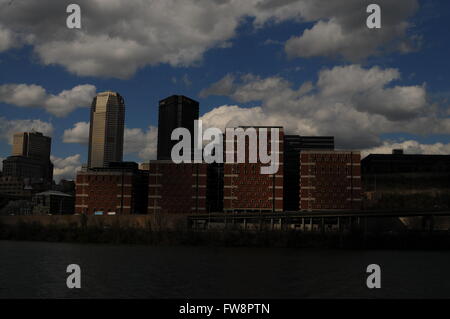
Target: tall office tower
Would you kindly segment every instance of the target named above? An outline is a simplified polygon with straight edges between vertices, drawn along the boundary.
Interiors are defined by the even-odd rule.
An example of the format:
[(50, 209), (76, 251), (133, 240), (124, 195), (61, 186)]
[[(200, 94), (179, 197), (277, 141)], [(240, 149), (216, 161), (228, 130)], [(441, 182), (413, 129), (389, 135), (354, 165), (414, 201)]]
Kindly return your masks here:
[(334, 137), (330, 136), (311, 136), (289, 135), (285, 135), (284, 138), (285, 145), (284, 168), (285, 172), (284, 185), (284, 211), (299, 211), (300, 180), (300, 152), (308, 150), (334, 150)]
[(51, 138), (43, 135), (42, 133), (36, 132), (21, 132), (19, 133), (15, 133), (13, 137), (13, 145), (12, 156), (21, 156), (43, 161), (50, 161), (51, 143)]
[(199, 103), (187, 97), (180, 95), (174, 95), (159, 101), (159, 113), (157, 153), (157, 160), (171, 160), (171, 151), (173, 147), (178, 141), (171, 141), (171, 133), (177, 128), (181, 127), (186, 128), (191, 132), (192, 140), (191, 144), (193, 150), (194, 126), (194, 121), (199, 118)]
[(117, 93), (108, 91), (108, 92), (99, 93), (93, 100), (91, 108), (91, 114), (89, 138), (88, 168), (98, 168), (107, 167), (108, 163), (113, 162), (121, 162), (123, 158), (124, 124), (125, 116), (125, 106), (123, 97)]

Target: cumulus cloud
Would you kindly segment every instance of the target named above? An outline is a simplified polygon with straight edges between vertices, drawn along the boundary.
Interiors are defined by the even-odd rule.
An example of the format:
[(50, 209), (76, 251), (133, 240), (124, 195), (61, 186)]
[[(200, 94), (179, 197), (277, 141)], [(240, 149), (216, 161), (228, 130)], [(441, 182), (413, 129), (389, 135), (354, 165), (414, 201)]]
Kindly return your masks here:
[[(157, 139), (157, 128), (153, 126), (149, 126), (147, 130), (144, 130), (140, 128), (125, 128), (124, 135), (124, 154), (136, 154), (143, 160), (147, 161), (152, 159), (156, 159)], [(74, 124), (73, 128), (65, 130), (63, 136), (63, 142), (68, 143), (89, 144), (89, 129), (90, 127), (89, 122), (79, 122)]]
[(263, 126), (267, 125), (272, 126), (279, 126), (288, 127), (296, 131), (300, 131), (304, 133), (303, 135), (317, 134), (317, 130), (305, 121), (301, 121), (296, 117), (288, 117), (281, 114), (267, 112), (261, 107), (246, 108), (235, 105), (224, 105), (216, 108), (200, 117), (203, 122), (204, 129), (212, 127), (218, 128), (224, 131), (228, 127), (236, 127), (242, 125), (246, 126), (250, 125), (259, 126)]
[(63, 142), (66, 143), (71, 143), (88, 144), (89, 138), (89, 131), (90, 127), (88, 122), (77, 122), (79, 123), (75, 123), (73, 128), (65, 130), (63, 136)]
[(397, 142), (389, 141), (385, 141), (379, 146), (373, 148), (362, 150), (362, 158), (370, 154), (391, 154), (393, 149), (403, 149), (405, 154), (423, 154), (446, 155), (450, 155), (450, 143), (446, 144), (445, 143), (423, 144), (417, 141), (413, 140), (406, 140), (408, 141)]
[(381, 145), (381, 134), (391, 133), (432, 134), (450, 134), (450, 118), (446, 115), (440, 114), (437, 108), (428, 102), (425, 85), (402, 86), (394, 83), (400, 79), (400, 72), (395, 69), (382, 69), (378, 67), (364, 68), (358, 65), (349, 65), (320, 70), (316, 83), (306, 82), (297, 88), (287, 80), (278, 76), (263, 78), (250, 74), (239, 77), (229, 75), (211, 86), (214, 90), (206, 89), (202, 92), (221, 92), (219, 83), (226, 83), (229, 89), (224, 90), (227, 96), (240, 103), (261, 102), (260, 107), (246, 108), (234, 105), (225, 105), (212, 110), (202, 117), (207, 123), (222, 128), (227, 126), (246, 125), (283, 125), (287, 132), (305, 135), (334, 135), (338, 146), (346, 148), (367, 148)]
[(152, 160), (156, 159), (157, 147), (157, 136), (158, 132), (157, 127), (149, 126), (148, 130), (143, 130), (139, 128), (125, 129), (124, 142), (124, 154), (130, 154), (134, 153), (138, 155), (140, 159), (145, 161)]
[(51, 156), (51, 160), (54, 165), (54, 178), (57, 184), (60, 180), (64, 179), (71, 180), (75, 180), (76, 172), (80, 170), (82, 165), (81, 162), (81, 157), (80, 153), (75, 155), (69, 156), (65, 158), (55, 157), (57, 156)]
[(381, 8), (382, 27), (378, 29), (369, 29), (366, 25), (366, 20), (369, 14), (364, 11), (370, 2), (357, 0), (349, 0), (343, 6), (340, 2), (320, 1), (314, 6), (311, 1), (309, 6), (305, 6), (306, 10), (303, 14), (306, 21), (314, 22), (313, 26), (305, 31), (299, 36), (293, 36), (285, 43), (285, 50), (289, 57), (312, 57), (316, 56), (335, 57), (341, 57), (351, 61), (357, 61), (378, 53), (385, 49), (394, 50), (406, 53), (411, 51), (416, 40), (421, 38), (416, 35), (406, 36), (408, 30), (411, 26), (408, 20), (418, 9), (418, 2), (414, 0), (405, 0), (395, 1), (383, 0), (377, 1)]
[(13, 38), (11, 30), (5, 29), (0, 25), (0, 52), (5, 51), (15, 46), (15, 42)]
[(50, 94), (41, 86), (33, 84), (29, 85), (25, 84), (5, 84), (0, 86), (0, 102), (22, 107), (36, 107), (45, 109), (48, 112), (58, 117), (64, 117), (79, 107), (86, 107), (90, 105), (96, 93), (96, 87), (92, 85), (79, 85), (69, 90), (65, 90), (56, 95)]
[[(313, 27), (299, 36), (292, 37), (286, 44), (286, 51), (289, 56), (341, 55), (352, 59), (366, 56), (398, 39), (398, 46), (406, 40), (407, 20), (417, 9), (417, 0), (378, 1), (383, 9), (383, 28), (371, 33), (365, 27), (367, 1), (347, 0), (345, 6), (337, 1), (313, 0), (280, 1), (276, 0), (183, 0), (127, 1), (81, 0), (77, 1), (82, 11), (82, 30), (71, 30), (65, 27), (65, 8), (71, 1), (38, 0), (22, 0), (0, 11), (0, 51), (24, 44), (31, 45), (41, 62), (47, 65), (57, 64), (78, 75), (129, 78), (140, 68), (164, 63), (173, 66), (191, 66), (201, 61), (205, 52), (213, 48), (225, 48), (230, 47), (240, 25), (247, 18), (252, 19), (255, 28), (262, 28), (269, 24), (291, 20), (300, 23), (313, 23)], [(4, 6), (7, 0), (0, 0)]]
[(0, 139), (5, 141), (10, 144), (12, 144), (13, 138), (14, 133), (31, 131), (34, 130), (42, 133), (47, 136), (52, 136), (54, 128), (52, 124), (39, 120), (33, 119), (9, 120), (4, 117), (0, 117)]

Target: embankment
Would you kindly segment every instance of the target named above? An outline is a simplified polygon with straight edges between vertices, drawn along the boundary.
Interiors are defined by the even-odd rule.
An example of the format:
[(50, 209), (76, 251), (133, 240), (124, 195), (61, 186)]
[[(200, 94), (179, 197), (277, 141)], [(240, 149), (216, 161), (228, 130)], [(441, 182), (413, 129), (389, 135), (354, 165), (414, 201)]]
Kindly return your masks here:
[(93, 216), (89, 217), (75, 216), (0, 216), (0, 240), (12, 240), (35, 241), (88, 243), (123, 244), (164, 245), (221, 246), (230, 247), (282, 247), (324, 249), (450, 249), (450, 232), (430, 232), (408, 231), (393, 233), (386, 232), (378, 233), (363, 233), (360, 229), (356, 228), (346, 232), (304, 232), (296, 230), (247, 230), (229, 228), (220, 230), (209, 230), (197, 231), (188, 229), (185, 216), (173, 216), (161, 218), (142, 216)]

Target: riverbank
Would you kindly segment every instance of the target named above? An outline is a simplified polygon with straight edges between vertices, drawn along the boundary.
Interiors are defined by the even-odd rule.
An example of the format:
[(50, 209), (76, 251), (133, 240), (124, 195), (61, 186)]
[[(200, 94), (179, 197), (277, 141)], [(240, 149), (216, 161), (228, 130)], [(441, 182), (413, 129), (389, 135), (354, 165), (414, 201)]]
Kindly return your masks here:
[(332, 232), (328, 233), (314, 232), (304, 232), (296, 230), (281, 231), (273, 230), (248, 231), (235, 229), (194, 231), (183, 228), (177, 229), (162, 229), (156, 230), (151, 227), (137, 227), (133, 225), (112, 224), (80, 225), (76, 223), (62, 224), (55, 223), (45, 224), (20, 220), (14, 224), (0, 223), (0, 240), (34, 241), (53, 242), (86, 243), (121, 244), (159, 245), (164, 246), (207, 246), (230, 247), (276, 247), (299, 248), (328, 249), (432, 249), (446, 250), (450, 248), (450, 232), (428, 232), (406, 231), (394, 233), (364, 233), (358, 228), (342, 233)]

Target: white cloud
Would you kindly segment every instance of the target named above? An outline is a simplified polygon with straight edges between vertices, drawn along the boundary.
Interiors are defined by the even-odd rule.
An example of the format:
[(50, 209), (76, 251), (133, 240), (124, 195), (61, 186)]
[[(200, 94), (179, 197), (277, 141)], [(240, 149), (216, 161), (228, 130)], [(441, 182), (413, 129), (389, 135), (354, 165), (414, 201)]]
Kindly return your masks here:
[[(157, 137), (157, 128), (153, 126), (149, 126), (148, 130), (144, 130), (140, 128), (125, 128), (124, 135), (124, 154), (137, 154), (142, 160), (147, 161), (151, 159), (156, 159)], [(89, 144), (89, 122), (79, 122), (74, 124), (73, 128), (65, 130), (63, 136), (63, 143), (70, 143)]]
[(301, 23), (313, 23), (313, 27), (300, 36), (291, 38), (285, 46), (289, 56), (341, 55), (347, 58), (363, 57), (374, 53), (394, 40), (401, 43), (406, 41), (407, 20), (417, 9), (417, 0), (378, 0), (383, 9), (383, 28), (370, 33), (365, 26), (365, 3), (358, 0), (347, 0), (345, 6), (337, 1), (313, 0), (245, 0), (156, 0), (152, 1), (100, 0), (77, 0), (82, 10), (82, 29), (74, 31), (64, 26), (65, 3), (49, 0), (23, 0), (0, 11), (0, 51), (22, 44), (31, 45), (40, 60), (46, 65), (59, 64), (76, 75), (129, 78), (140, 68), (164, 63), (173, 66), (191, 66), (200, 63), (205, 52), (213, 48), (225, 48), (230, 47), (240, 25), (247, 18), (253, 19), (254, 27), (261, 28), (269, 24), (292, 20)]
[(63, 142), (66, 143), (73, 143), (88, 144), (89, 140), (89, 131), (90, 127), (88, 122), (77, 122), (79, 123), (75, 123), (73, 128), (65, 130), (63, 136)]
[[(450, 117), (439, 113), (436, 107), (428, 102), (425, 85), (401, 86), (393, 83), (401, 78), (397, 69), (383, 69), (376, 67), (366, 69), (358, 65), (349, 65), (320, 70), (316, 83), (306, 82), (298, 88), (293, 87), (292, 83), (279, 76), (263, 78), (250, 74), (239, 78), (229, 75), (211, 86), (212, 90), (206, 89), (202, 92), (226, 92), (226, 95), (238, 102), (244, 103), (257, 101), (261, 103), (259, 107), (247, 108), (225, 105), (212, 110), (201, 117), (208, 123), (220, 127), (240, 125), (283, 125), (287, 132), (305, 135), (334, 135), (338, 146), (346, 148), (366, 148), (380, 145), (382, 133), (407, 133), (423, 135), (432, 134), (450, 134)], [(226, 88), (222, 91), (221, 83), (226, 83)]]
[(14, 47), (15, 43), (11, 31), (7, 29), (4, 29), (0, 24), (0, 52), (2, 52)]
[(80, 153), (75, 155), (69, 156), (65, 158), (60, 158), (55, 156), (51, 156), (51, 160), (54, 165), (54, 178), (57, 184), (61, 179), (75, 180), (76, 172), (80, 170), (82, 165), (81, 162), (81, 157)]
[(301, 131), (305, 135), (318, 133), (316, 129), (308, 124), (307, 121), (302, 121), (295, 117), (288, 117), (281, 114), (269, 114), (261, 107), (246, 108), (235, 105), (224, 105), (216, 108), (200, 117), (203, 122), (204, 129), (211, 127), (214, 127), (223, 130), (228, 127), (236, 127), (242, 125), (247, 125), (262, 126), (266, 125), (273, 126), (280, 126), (292, 128), (295, 128), (295, 131)]
[(51, 123), (44, 122), (40, 120), (29, 119), (21, 120), (9, 120), (3, 117), (0, 117), (0, 139), (6, 141), (7, 143), (12, 144), (13, 137), (14, 133), (31, 131), (34, 130), (42, 133), (47, 136), (52, 136), (54, 128)]
[(316, 56), (341, 57), (351, 61), (358, 61), (371, 55), (378, 54), (383, 50), (398, 50), (403, 53), (412, 52), (412, 45), (419, 37), (414, 34), (409, 40), (406, 36), (407, 30), (412, 26), (406, 21), (417, 11), (418, 2), (414, 0), (402, 0), (398, 1), (380, 0), (376, 3), (381, 6), (382, 27), (378, 29), (369, 29), (366, 25), (367, 15), (364, 10), (368, 4), (359, 0), (349, 0), (343, 5), (338, 2), (322, 1), (317, 5), (312, 5), (312, 0), (303, 15), (306, 21), (316, 22), (311, 28), (304, 31), (302, 35), (292, 37), (285, 43), (285, 50), (289, 57), (312, 57)]
[(79, 107), (86, 107), (90, 105), (96, 93), (96, 87), (92, 85), (79, 85), (69, 90), (65, 90), (56, 95), (50, 94), (41, 86), (33, 84), (29, 85), (25, 84), (5, 84), (0, 86), (0, 102), (6, 103), (20, 107), (38, 107), (43, 108), (48, 112), (59, 117), (63, 117), (67, 115), (75, 109)]
[(227, 74), (226, 76), (217, 82), (213, 84), (209, 87), (205, 89), (200, 92), (199, 96), (203, 98), (207, 97), (211, 95), (231, 95), (234, 89), (234, 85), (235, 77), (231, 74)]
[(369, 154), (391, 154), (393, 149), (403, 149), (405, 154), (423, 154), (446, 155), (450, 155), (450, 143), (446, 144), (442, 143), (426, 144), (421, 144), (420, 142), (413, 140), (408, 140), (401, 142), (385, 141), (379, 146), (370, 149), (366, 149), (361, 152), (363, 157), (367, 156)]
[(157, 128), (153, 126), (149, 126), (148, 130), (143, 130), (139, 128), (135, 128), (131, 129), (127, 128), (125, 130), (124, 141), (124, 154), (130, 154), (134, 153), (138, 155), (140, 159), (146, 161), (156, 159), (157, 147)]

